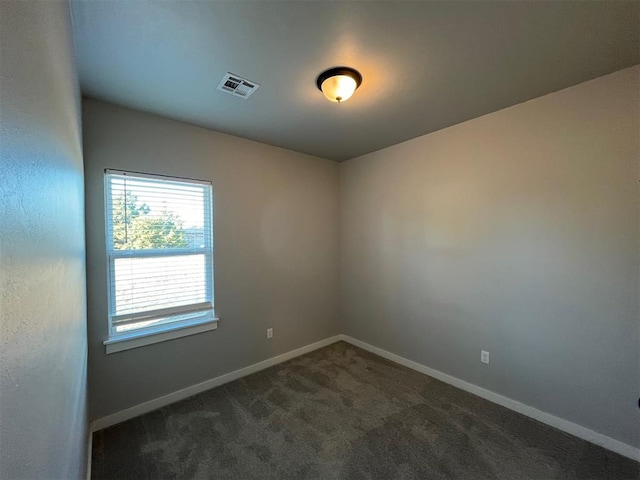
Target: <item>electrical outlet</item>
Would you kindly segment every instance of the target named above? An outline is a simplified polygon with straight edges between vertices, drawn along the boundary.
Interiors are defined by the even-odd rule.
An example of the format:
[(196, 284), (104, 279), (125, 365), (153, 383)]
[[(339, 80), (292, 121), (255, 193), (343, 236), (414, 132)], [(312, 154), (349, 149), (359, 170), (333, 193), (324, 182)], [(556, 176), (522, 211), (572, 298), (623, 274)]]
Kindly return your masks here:
[(490, 362), (490, 355), (488, 351), (481, 350), (481, 362), (487, 364), (491, 363)]
[(267, 338), (269, 339), (273, 338), (273, 328), (268, 328), (267, 331)]

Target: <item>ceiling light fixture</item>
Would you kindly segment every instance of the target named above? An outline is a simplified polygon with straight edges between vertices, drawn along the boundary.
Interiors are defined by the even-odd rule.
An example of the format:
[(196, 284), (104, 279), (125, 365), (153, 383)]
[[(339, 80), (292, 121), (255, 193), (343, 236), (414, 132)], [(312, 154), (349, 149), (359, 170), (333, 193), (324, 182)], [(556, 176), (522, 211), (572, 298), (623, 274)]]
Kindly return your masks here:
[(341, 103), (349, 99), (362, 82), (362, 75), (356, 70), (349, 67), (336, 67), (323, 72), (317, 77), (316, 84), (319, 90), (321, 90), (327, 99), (333, 102)]

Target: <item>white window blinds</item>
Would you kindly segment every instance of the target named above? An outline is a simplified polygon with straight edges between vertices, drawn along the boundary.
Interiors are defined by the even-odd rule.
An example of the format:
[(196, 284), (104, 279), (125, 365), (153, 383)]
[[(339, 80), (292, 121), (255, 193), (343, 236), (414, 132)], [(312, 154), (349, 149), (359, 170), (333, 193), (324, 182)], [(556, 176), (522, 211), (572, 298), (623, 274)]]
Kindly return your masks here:
[(204, 182), (107, 170), (105, 179), (107, 243), (109, 270), (109, 306), (110, 336), (143, 329), (157, 330), (164, 325), (185, 322), (213, 319), (213, 265), (212, 188), (210, 183)]

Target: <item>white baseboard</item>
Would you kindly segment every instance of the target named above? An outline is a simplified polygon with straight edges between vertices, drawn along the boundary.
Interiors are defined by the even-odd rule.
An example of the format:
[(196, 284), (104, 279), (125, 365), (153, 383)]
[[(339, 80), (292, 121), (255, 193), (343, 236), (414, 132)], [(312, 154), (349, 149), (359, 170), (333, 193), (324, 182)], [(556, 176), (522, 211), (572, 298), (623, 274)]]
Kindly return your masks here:
[(469, 392), (485, 399), (565, 432), (634, 460), (640, 461), (640, 449), (591, 430), (569, 421), (555, 416), (462, 380), (441, 372), (382, 349), (345, 335), (339, 335), (340, 339), (396, 363), (432, 377), (465, 391)]
[(147, 413), (210, 389), (238, 379), (321, 348), (341, 340), (341, 334), (302, 347), (237, 370), (203, 382), (137, 405), (104, 417), (94, 420), (90, 425), (90, 431), (95, 432)]
[(90, 425), (88, 430), (87, 447), (87, 451), (86, 449), (87, 457), (86, 480), (91, 480), (92, 457), (92, 448), (93, 432)]
[(640, 461), (640, 449), (624, 443), (564, 419), (555, 416), (470, 383), (407, 359), (344, 334), (340, 334), (268, 359), (249, 366), (183, 389), (98, 419), (90, 423), (88, 470), (87, 478), (90, 479), (92, 433), (128, 420), (210, 389), (238, 379), (342, 340), (389, 360), (439, 380), (531, 418), (634, 460)]

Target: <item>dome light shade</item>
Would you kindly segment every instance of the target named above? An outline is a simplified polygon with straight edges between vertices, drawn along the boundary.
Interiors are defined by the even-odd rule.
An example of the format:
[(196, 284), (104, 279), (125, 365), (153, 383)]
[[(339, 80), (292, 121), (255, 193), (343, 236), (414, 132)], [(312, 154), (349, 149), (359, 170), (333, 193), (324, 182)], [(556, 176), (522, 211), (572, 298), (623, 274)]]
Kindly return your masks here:
[(328, 100), (339, 103), (343, 102), (349, 99), (360, 85), (362, 81), (362, 77), (360, 73), (354, 69), (347, 67), (336, 67), (328, 70), (320, 74), (316, 81), (317, 86), (323, 93)]

